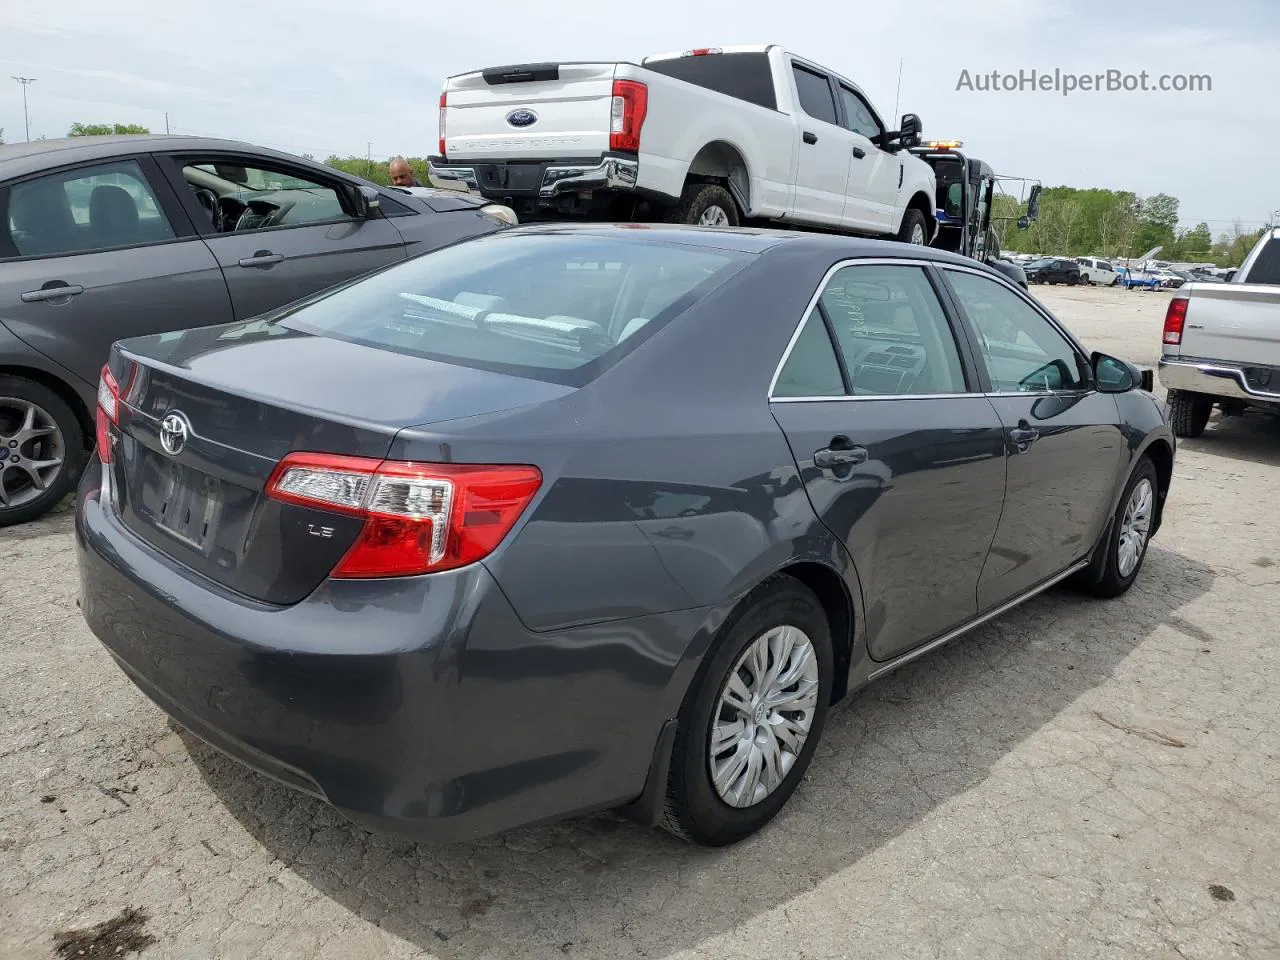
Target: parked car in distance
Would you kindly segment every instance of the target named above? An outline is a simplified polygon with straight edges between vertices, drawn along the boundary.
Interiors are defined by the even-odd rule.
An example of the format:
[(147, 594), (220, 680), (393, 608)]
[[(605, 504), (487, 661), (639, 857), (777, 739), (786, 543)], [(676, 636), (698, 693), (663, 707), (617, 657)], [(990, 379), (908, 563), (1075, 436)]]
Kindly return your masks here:
[(1119, 279), (1119, 275), (1111, 261), (1090, 257), (1080, 257), (1075, 259), (1080, 268), (1080, 278), (1082, 283), (1109, 286), (1115, 285)]
[(1035, 283), (1076, 285), (1081, 282), (1081, 268), (1075, 261), (1064, 258), (1043, 258), (1031, 262), (1025, 267), (1024, 272), (1029, 283)]
[(1167, 289), (1178, 289), (1186, 282), (1185, 278), (1177, 272), (1169, 268), (1159, 268), (1149, 271), (1149, 275), (1154, 277), (1158, 280), (1160, 287)]
[(510, 210), (454, 191), (424, 191), (418, 196), (371, 184), (302, 158), (238, 142), (177, 136), (76, 137), (0, 146), (0, 440), (7, 436), (10, 455), (0, 463), (0, 526), (30, 520), (46, 512), (74, 487), (93, 444), (93, 416), (99, 372), (113, 340), (252, 317), (353, 277), (464, 238), (497, 230), (514, 221)]
[(1118, 284), (1128, 290), (1139, 289), (1158, 290), (1161, 285), (1159, 278), (1143, 271), (1135, 271), (1127, 267), (1120, 267)]
[(1246, 408), (1280, 415), (1280, 228), (1263, 234), (1239, 269), (1239, 280), (1231, 283), (1206, 284), (1199, 281), (1180, 288), (1168, 304), (1163, 331), (1159, 378), (1168, 391), (1169, 419), (1177, 436), (1196, 437), (1203, 434), (1215, 405), (1226, 415), (1241, 414)]
[(460, 179), (485, 196), (513, 206), (522, 219), (581, 217), (733, 226), (750, 219), (824, 228), (927, 245), (933, 235), (936, 180), (932, 169), (907, 149), (920, 141), (921, 122), (913, 113), (892, 128), (856, 83), (772, 44), (699, 49), (648, 57), (641, 62), (544, 63), (494, 67), (449, 77), (440, 99), (440, 156), (430, 164), (432, 180)]
[(1121, 595), (1136, 579), (1170, 487), (1175, 445), (1145, 371), (1085, 348), (1030, 296), (985, 266), (942, 251), (802, 232), (680, 227), (543, 225), (503, 231), (396, 266), (259, 321), (118, 342), (102, 375), (98, 465), (83, 478), (75, 515), (84, 617), (126, 673), (181, 724), (248, 764), (327, 801), (363, 825), (433, 840), (466, 839), (581, 811), (614, 807), (700, 844), (732, 844), (768, 823), (805, 775), (832, 702), (1068, 577), (1099, 596)]

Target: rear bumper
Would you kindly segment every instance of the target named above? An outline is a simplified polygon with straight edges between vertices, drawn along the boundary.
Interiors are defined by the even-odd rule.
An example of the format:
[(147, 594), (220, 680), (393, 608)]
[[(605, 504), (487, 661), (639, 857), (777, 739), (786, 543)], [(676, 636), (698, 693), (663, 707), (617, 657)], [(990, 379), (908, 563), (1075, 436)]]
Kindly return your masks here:
[(451, 180), (460, 182), (489, 199), (526, 198), (549, 200), (560, 194), (583, 190), (601, 190), (632, 191), (636, 188), (639, 172), (638, 159), (607, 155), (599, 158), (580, 160), (555, 160), (528, 162), (489, 162), (429, 163), (429, 173), (433, 180)]
[(425, 577), (375, 581), (328, 581), (302, 602), (289, 607), (259, 604), (199, 580), (123, 528), (101, 493), (102, 473), (95, 460), (83, 479), (75, 517), (83, 613), (91, 629), (137, 686), (181, 725), (228, 755), (296, 789), (323, 799), (366, 828), (439, 842), (473, 839), (519, 825), (625, 804), (642, 795), (666, 717), (669, 687), (678, 666), (654, 655), (677, 635), (692, 636), (705, 612), (686, 611), (544, 633), (525, 630), (483, 564)]
[(1174, 359), (1161, 358), (1158, 365), (1159, 378), (1164, 388), (1255, 402), (1280, 404), (1280, 369), (1267, 367), (1247, 367), (1210, 360)]

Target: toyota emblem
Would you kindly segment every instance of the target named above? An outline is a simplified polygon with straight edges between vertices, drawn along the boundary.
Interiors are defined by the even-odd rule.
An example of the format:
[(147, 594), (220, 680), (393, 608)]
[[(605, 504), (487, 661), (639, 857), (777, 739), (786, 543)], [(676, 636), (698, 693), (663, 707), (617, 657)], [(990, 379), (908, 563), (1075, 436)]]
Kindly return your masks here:
[(162, 421), (160, 429), (160, 441), (165, 452), (172, 456), (176, 456), (181, 453), (185, 446), (191, 431), (190, 424), (182, 413), (174, 411), (166, 415)]

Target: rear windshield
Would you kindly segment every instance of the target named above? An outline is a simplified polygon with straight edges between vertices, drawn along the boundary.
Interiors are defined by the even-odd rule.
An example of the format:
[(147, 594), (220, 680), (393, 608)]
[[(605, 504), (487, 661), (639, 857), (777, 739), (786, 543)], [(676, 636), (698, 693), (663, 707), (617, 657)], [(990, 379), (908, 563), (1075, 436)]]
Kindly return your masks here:
[(642, 66), (646, 69), (774, 110), (777, 106), (772, 71), (767, 52), (708, 54), (647, 62)]
[(743, 265), (752, 255), (732, 251), (641, 239), (567, 233), (528, 233), (503, 231), (426, 254), (337, 289), (279, 317), (283, 326), (378, 348), (569, 385), (585, 384)]
[[(1280, 240), (1273, 238), (1267, 241), (1260, 251), (1258, 257), (1251, 266), (1245, 281), (1249, 283), (1264, 284), (1280, 284)], [(1239, 280), (1239, 273), (1235, 279)]]

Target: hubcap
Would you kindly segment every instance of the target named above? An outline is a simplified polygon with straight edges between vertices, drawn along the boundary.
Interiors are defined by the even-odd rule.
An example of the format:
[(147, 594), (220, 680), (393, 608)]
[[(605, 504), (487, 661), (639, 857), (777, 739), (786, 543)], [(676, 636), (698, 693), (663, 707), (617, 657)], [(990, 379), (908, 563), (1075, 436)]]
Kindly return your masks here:
[(748, 646), (724, 683), (710, 729), (709, 760), (711, 778), (719, 797), (732, 807), (746, 808), (762, 801), (776, 790), (796, 763), (810, 732), (816, 711), (819, 686), (818, 661), (811, 641), (804, 632), (793, 626), (777, 626), (763, 633)]
[(917, 245), (924, 245), (925, 241), (925, 232), (923, 226), (918, 223), (913, 225), (910, 235), (910, 243)]
[(1153, 488), (1149, 480), (1144, 478), (1135, 488), (1129, 497), (1122, 520), (1118, 544), (1118, 571), (1122, 577), (1129, 577), (1136, 568), (1143, 554), (1149, 536), (1154, 498)]
[(725, 210), (718, 205), (712, 204), (705, 209), (699, 219), (698, 224), (705, 226), (725, 226), (729, 224), (729, 219)]
[(58, 475), (65, 457), (64, 437), (52, 417), (41, 407), (24, 399), (0, 396), (0, 509), (20, 507), (40, 497)]

